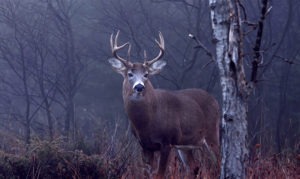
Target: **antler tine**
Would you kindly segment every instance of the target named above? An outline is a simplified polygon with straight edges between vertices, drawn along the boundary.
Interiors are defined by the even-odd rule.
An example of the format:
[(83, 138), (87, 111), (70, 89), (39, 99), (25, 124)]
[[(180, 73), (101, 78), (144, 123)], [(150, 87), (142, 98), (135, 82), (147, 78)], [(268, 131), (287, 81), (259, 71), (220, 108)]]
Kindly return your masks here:
[(164, 54), (165, 48), (165, 44), (163, 36), (161, 32), (159, 32), (159, 42), (156, 38), (155, 41), (159, 47), (160, 48), (160, 52), (159, 53), (155, 58), (150, 61), (147, 61), (147, 64), (152, 64), (160, 59)]
[(117, 51), (123, 48), (127, 45), (131, 45), (128, 42), (119, 46), (118, 45), (118, 39), (120, 30), (119, 32), (119, 29), (114, 39), (113, 38), (114, 34), (111, 34), (110, 39), (110, 43), (113, 56), (118, 59), (125, 64), (127, 64), (127, 60), (126, 60), (118, 55), (117, 56)]
[(144, 59), (146, 62), (147, 58), (147, 53), (145, 49), (144, 51)]
[(131, 48), (131, 44), (129, 44), (128, 51), (127, 52), (127, 56), (130, 61)]

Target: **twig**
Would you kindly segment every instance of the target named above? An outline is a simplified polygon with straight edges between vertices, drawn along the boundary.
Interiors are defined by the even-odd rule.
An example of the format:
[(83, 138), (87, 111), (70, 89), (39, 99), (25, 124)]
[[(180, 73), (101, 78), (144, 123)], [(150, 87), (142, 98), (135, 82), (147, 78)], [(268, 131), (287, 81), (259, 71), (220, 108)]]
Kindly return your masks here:
[[(191, 145), (172, 145), (170, 146), (176, 149), (187, 149), (192, 150), (199, 149), (203, 148), (201, 146)], [(217, 161), (217, 159), (214, 153), (211, 149), (209, 145), (207, 143), (205, 139), (204, 140), (203, 138), (202, 143), (205, 147), (211, 156), (213, 161), (216, 163)]]
[(170, 146), (176, 149), (201, 149), (202, 147), (201, 146), (189, 145), (172, 145)]
[(213, 61), (215, 61), (215, 57), (214, 56), (203, 44), (197, 37), (192, 34), (189, 34), (189, 37), (194, 40), (195, 40), (195, 41), (197, 44), (198, 45), (193, 48), (202, 48), (211, 59)]
[(274, 57), (278, 58), (284, 62), (288, 63), (290, 65), (300, 65), (300, 63), (295, 62), (293, 59), (290, 59), (276, 55)]

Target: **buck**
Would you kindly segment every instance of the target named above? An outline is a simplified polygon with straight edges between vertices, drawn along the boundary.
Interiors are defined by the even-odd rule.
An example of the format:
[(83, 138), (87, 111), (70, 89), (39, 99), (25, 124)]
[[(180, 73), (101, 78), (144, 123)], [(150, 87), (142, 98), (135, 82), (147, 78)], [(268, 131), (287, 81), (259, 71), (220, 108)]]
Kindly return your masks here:
[(108, 60), (114, 70), (122, 75), (124, 79), (123, 84), (123, 99), (126, 112), (129, 118), (133, 133), (139, 142), (142, 148), (142, 157), (144, 162), (152, 167), (154, 166), (154, 152), (158, 151), (160, 154), (158, 169), (155, 178), (164, 178), (164, 174), (168, 163), (169, 154), (172, 147), (175, 147), (179, 154), (180, 158), (186, 169), (192, 173), (196, 166), (192, 151), (190, 146), (199, 146), (204, 144), (214, 152), (217, 157), (219, 149), (219, 106), (217, 101), (205, 91), (200, 89), (187, 89), (175, 91), (171, 91), (160, 89), (154, 89), (149, 79), (150, 76), (157, 74), (164, 68), (166, 62), (161, 59), (165, 51), (165, 45), (163, 36), (159, 32), (159, 41), (154, 39), (160, 50), (158, 55), (153, 60), (146, 60), (142, 63), (134, 63), (119, 56), (117, 52), (129, 44), (128, 42), (122, 45), (118, 45), (119, 30), (116, 35), (112, 34), (110, 40), (111, 48), (113, 57)]

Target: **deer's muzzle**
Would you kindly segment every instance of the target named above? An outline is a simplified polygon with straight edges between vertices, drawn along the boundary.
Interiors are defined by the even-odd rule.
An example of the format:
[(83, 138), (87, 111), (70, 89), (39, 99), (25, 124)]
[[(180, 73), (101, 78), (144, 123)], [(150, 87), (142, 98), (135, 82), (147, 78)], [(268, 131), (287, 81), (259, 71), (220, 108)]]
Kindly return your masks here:
[(138, 92), (142, 92), (144, 90), (145, 86), (139, 83), (140, 84), (138, 84), (134, 86), (134, 90)]

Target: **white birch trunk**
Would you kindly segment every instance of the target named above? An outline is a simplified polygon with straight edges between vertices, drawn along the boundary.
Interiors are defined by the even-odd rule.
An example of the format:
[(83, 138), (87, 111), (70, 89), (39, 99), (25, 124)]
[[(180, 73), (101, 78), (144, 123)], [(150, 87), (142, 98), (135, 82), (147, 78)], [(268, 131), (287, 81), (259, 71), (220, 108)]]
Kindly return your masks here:
[(237, 28), (239, 21), (233, 18), (234, 14), (239, 12), (231, 11), (234, 9), (230, 0), (209, 0), (211, 11), (211, 18), (213, 33), (213, 39), (216, 45), (216, 56), (217, 64), (219, 69), (223, 100), (221, 135), (221, 153), (222, 157), (221, 166), (221, 173), (220, 178), (245, 178), (246, 172), (245, 160), (248, 154), (248, 151), (246, 146), (247, 124), (246, 118), (247, 114), (246, 91), (244, 87), (245, 85), (243, 64), (242, 57), (239, 55), (241, 42), (236, 39), (240, 39)]

